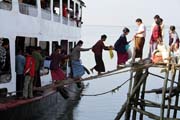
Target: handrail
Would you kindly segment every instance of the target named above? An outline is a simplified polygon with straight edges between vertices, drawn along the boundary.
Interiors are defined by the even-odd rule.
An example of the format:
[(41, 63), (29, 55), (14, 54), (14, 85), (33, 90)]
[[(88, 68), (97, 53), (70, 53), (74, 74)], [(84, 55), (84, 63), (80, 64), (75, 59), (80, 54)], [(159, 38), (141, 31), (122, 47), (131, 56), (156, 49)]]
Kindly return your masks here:
[(54, 21), (56, 22), (60, 22), (60, 15), (54, 13), (53, 16)]
[(68, 25), (68, 18), (63, 16), (62, 19), (62, 23), (66, 25)]
[(47, 9), (41, 9), (41, 16), (42, 18), (47, 20), (51, 20), (51, 11)]

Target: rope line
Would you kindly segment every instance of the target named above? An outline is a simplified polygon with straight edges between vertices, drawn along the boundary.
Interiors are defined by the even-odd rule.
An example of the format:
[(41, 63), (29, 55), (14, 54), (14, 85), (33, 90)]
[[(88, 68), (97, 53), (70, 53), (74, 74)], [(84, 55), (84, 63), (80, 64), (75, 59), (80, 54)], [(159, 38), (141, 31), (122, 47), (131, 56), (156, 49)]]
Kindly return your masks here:
[[(159, 75), (157, 75), (153, 73), (149, 72), (150, 75), (163, 79), (165, 79), (165, 78)], [(174, 81), (174, 83), (178, 84), (178, 82)], [(170, 79), (168, 79), (168, 81), (173, 81)]]
[[(81, 94), (81, 96), (99, 96), (104, 95), (110, 93), (115, 93), (117, 89), (118, 91), (119, 89), (120, 88), (124, 85), (130, 80), (132, 79), (130, 78), (124, 82), (120, 85), (114, 88), (115, 89), (108, 90), (108, 91), (96, 94)], [(132, 76), (132, 78), (133, 78), (133, 77)]]

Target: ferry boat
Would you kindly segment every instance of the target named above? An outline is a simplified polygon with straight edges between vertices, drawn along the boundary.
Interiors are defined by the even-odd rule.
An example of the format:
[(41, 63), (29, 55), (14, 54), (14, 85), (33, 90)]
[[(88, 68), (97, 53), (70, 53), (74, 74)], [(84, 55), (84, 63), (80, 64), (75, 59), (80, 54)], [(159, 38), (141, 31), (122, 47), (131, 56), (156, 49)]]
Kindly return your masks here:
[[(17, 94), (16, 87), (17, 80), (16, 79), (15, 62), (15, 58), (17, 54), (17, 49), (20, 48), (25, 52), (26, 47), (31, 46), (40, 46), (42, 49), (42, 54), (47, 57), (55, 50), (55, 46), (61, 45), (66, 54), (69, 54), (70, 49), (74, 47), (76, 43), (81, 37), (82, 14), (82, 10), (85, 4), (82, 0), (0, 0), (0, 46), (2, 47), (3, 41), (8, 41), (9, 47), (6, 51), (6, 60), (5, 64), (4, 69), (0, 69), (0, 116), (1, 120), (18, 120), (22, 119), (24, 120), (28, 119), (32, 116), (33, 112), (38, 112), (42, 106), (47, 111), (48, 107), (57, 103), (57, 97), (61, 97), (59, 93), (54, 89), (50, 89), (43, 93), (43, 94), (30, 99), (23, 100), (14, 98)], [(41, 83), (42, 87), (52, 84), (51, 76), (48, 68), (42, 66), (41, 71)], [(69, 73), (70, 69), (67, 64), (66, 64), (64, 69), (68, 77)], [(70, 89), (76, 89), (76, 87), (70, 84)]]

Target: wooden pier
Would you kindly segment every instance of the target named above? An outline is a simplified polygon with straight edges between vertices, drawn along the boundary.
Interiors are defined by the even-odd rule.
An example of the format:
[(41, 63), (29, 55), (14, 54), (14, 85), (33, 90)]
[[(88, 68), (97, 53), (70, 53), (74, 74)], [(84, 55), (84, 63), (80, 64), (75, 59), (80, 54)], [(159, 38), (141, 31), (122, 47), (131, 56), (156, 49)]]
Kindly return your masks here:
[[(133, 79), (130, 80), (129, 85), (129, 89), (127, 94), (127, 98), (125, 102), (122, 106), (120, 110), (115, 118), (115, 120), (123, 120), (121, 119), (130, 120), (135, 120), (139, 119), (140, 120), (144, 120), (144, 116), (146, 116), (152, 119), (159, 120), (180, 120), (180, 118), (177, 118), (177, 113), (180, 109), (179, 103), (180, 83), (180, 69), (179, 65), (175, 64), (170, 59), (168, 63), (154, 64), (146, 63), (146, 61), (143, 65), (138, 63), (131, 66), (131, 71), (130, 78), (134, 75)], [(158, 89), (146, 90), (146, 84), (148, 75), (152, 75), (160, 78), (164, 80), (163, 85)], [(162, 97), (159, 103), (156, 103), (150, 100), (145, 100), (145, 95), (149, 93), (155, 93), (162, 94)], [(160, 71), (164, 72), (164, 77), (148, 72), (151, 67), (156, 67), (163, 70)], [(159, 109), (160, 113), (159, 115), (154, 114), (150, 111), (149, 111), (145, 109), (149, 107), (153, 107)], [(172, 103), (172, 99), (176, 99), (175, 100), (174, 104)], [(176, 74), (178, 74), (178, 77), (176, 77)], [(167, 83), (170, 82), (169, 84)]]

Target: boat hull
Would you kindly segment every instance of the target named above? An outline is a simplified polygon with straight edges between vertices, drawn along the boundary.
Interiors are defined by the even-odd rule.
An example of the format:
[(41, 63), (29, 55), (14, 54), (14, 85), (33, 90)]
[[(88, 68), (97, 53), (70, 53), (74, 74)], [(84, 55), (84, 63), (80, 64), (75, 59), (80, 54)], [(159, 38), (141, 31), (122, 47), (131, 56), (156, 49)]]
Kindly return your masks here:
[[(59, 105), (60, 110), (59, 108), (58, 112), (62, 112), (58, 114), (64, 114), (65, 110), (67, 112), (71, 101), (78, 101), (80, 96), (81, 90), (80, 90), (75, 86), (77, 85), (70, 85), (72, 86), (65, 89), (68, 91), (69, 97), (68, 99), (64, 99), (60, 93), (61, 92), (59, 92), (55, 90), (51, 90), (41, 96), (32, 98), (33, 99), (21, 100), (16, 100), (12, 101), (9, 103), (5, 103), (3, 107), (3, 104), (0, 104), (0, 116), (1, 120), (27, 120), (42, 119), (43, 115), (45, 115), (48, 111), (49, 110), (55, 106), (56, 106), (57, 109), (58, 106), (55, 105)], [(72, 103), (71, 104), (72, 106)]]

